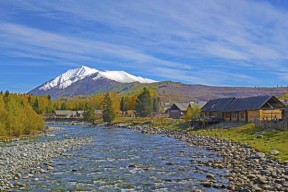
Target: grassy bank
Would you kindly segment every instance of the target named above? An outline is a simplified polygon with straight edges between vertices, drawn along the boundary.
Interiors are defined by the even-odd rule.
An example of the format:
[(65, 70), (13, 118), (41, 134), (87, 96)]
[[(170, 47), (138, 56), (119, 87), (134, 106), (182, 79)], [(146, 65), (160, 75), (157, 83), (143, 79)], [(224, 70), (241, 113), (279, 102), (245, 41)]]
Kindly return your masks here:
[(148, 124), (153, 127), (158, 128), (164, 128), (174, 130), (179, 130), (187, 128), (188, 126), (185, 120), (180, 119), (162, 118), (154, 118), (146, 117), (148, 118), (122, 117), (117, 117), (113, 122), (113, 124), (117, 124), (124, 123), (132, 126), (133, 125), (141, 125)]
[(261, 133), (261, 129), (255, 127), (254, 124), (250, 123), (243, 126), (231, 129), (219, 129), (199, 130), (189, 132), (192, 134), (198, 134), (202, 135), (213, 136), (222, 139), (226, 139), (241, 143), (245, 143), (258, 151), (263, 152), (267, 154), (272, 150), (277, 150), (280, 152), (278, 156), (281, 160), (288, 160), (288, 132), (286, 131), (269, 130), (257, 137), (257, 133)]

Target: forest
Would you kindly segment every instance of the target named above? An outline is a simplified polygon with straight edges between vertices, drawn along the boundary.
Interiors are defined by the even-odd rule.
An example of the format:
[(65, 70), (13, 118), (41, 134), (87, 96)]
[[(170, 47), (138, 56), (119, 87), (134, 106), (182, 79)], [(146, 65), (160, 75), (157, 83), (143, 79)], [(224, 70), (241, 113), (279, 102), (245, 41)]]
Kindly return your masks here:
[(25, 94), (18, 94), (6, 92), (0, 92), (0, 137), (18, 137), (22, 135), (28, 135), (43, 130), (45, 126), (44, 115), (53, 114), (55, 110), (86, 110), (86, 117), (90, 120), (95, 119), (94, 110), (102, 110), (104, 115), (103, 116), (103, 121), (111, 122), (118, 115), (127, 115), (129, 111), (136, 111), (137, 115), (143, 117), (148, 116), (153, 112), (159, 112), (160, 108), (160, 99), (156, 95), (156, 91), (144, 88), (141, 92), (126, 96), (119, 96), (116, 92), (111, 92), (104, 94), (99, 94), (88, 97), (84, 97), (78, 96), (68, 100), (64, 98), (54, 101), (52, 101), (50, 96), (36, 96)]
[(10, 93), (7, 91), (4, 93), (0, 91), (0, 137), (18, 137), (22, 135), (26, 135), (35, 133), (35, 132), (43, 130), (45, 126), (43, 117), (39, 114), (41, 114), (53, 111), (53, 106), (51, 100), (48, 96), (33, 96), (25, 94), (18, 94)]
[[(109, 92), (109, 96), (112, 101), (112, 107), (116, 115), (122, 115), (126, 114), (130, 111), (135, 111), (140, 113), (139, 116), (146, 116), (153, 112), (159, 112), (161, 109), (160, 100), (155, 90), (151, 89), (143, 88), (143, 91), (139, 92), (129, 95), (121, 96), (114, 92)], [(77, 96), (73, 97), (72, 99), (62, 98), (53, 102), (53, 108), (56, 110), (86, 110), (92, 108), (95, 110), (103, 110), (105, 105), (105, 94), (97, 94), (89, 97)], [(142, 113), (143, 110), (149, 110)]]

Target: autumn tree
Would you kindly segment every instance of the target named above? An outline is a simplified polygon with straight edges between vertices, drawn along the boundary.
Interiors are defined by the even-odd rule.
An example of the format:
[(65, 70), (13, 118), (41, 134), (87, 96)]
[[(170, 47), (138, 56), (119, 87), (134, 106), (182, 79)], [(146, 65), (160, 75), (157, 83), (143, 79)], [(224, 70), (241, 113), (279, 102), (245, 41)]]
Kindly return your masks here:
[(109, 122), (109, 123), (113, 121), (114, 120), (116, 116), (115, 111), (113, 107), (113, 103), (111, 98), (109, 94), (110, 93), (106, 93), (105, 98), (104, 96), (103, 111), (103, 115), (102, 115), (104, 123), (105, 122)]
[(6, 135), (7, 131), (5, 128), (6, 127), (5, 123), (7, 118), (7, 112), (5, 108), (5, 104), (4, 101), (3, 96), (4, 95), (0, 94), (0, 136), (2, 135)]
[(192, 119), (196, 118), (200, 115), (201, 111), (200, 107), (196, 105), (192, 105), (194, 106), (189, 106), (185, 114), (185, 120), (188, 121)]
[(143, 88), (143, 90), (139, 95), (137, 98), (136, 103), (135, 109), (138, 116), (139, 115), (141, 117), (146, 117), (151, 114), (152, 110), (152, 99), (150, 93), (150, 92), (147, 88)]
[(7, 91), (6, 94), (0, 94), (0, 136), (19, 136), (23, 134), (28, 134), (44, 129), (44, 122), (43, 118), (34, 111), (33, 107), (29, 101), (29, 97), (26, 95), (19, 95), (11, 93), (7, 94)]

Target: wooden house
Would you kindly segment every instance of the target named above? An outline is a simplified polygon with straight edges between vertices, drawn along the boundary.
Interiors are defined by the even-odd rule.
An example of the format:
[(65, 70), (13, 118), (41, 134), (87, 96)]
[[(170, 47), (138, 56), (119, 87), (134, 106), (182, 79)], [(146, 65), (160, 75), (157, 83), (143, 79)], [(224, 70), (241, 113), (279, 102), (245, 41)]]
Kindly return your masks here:
[(66, 117), (64, 118), (72, 117), (73, 116), (73, 112), (70, 110), (56, 110), (55, 112), (55, 116), (58, 117)]
[(217, 99), (209, 100), (201, 109), (202, 112), (205, 117), (210, 117), (224, 120), (224, 115), (223, 113), (225, 109), (235, 98), (220, 98), (222, 99)]
[(199, 106), (197, 107), (202, 108), (206, 103), (207, 102), (200, 101), (198, 102), (181, 103), (175, 103), (168, 109), (169, 113), (169, 118), (177, 119), (184, 118), (186, 112), (188, 108), (188, 107)]
[(190, 103), (174, 103), (169, 109), (169, 118), (178, 119), (182, 118), (182, 116), (183, 118), (185, 114)]
[(211, 100), (207, 102), (207, 104), (202, 107), (202, 111), (206, 117), (209, 116), (214, 116), (221, 117), (224, 121), (247, 122), (252, 122), (256, 119), (265, 120), (282, 119), (282, 112), (285, 106), (280, 100), (273, 96), (254, 96), (256, 97), (238, 98), (227, 98)]

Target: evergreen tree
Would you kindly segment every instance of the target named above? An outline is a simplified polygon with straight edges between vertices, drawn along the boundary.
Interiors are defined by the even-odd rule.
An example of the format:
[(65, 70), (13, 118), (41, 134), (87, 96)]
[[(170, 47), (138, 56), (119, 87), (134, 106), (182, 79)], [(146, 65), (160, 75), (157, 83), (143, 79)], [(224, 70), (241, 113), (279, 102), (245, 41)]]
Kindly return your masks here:
[(94, 123), (95, 119), (95, 110), (92, 106), (88, 106), (88, 108), (87, 106), (83, 115), (83, 116), (85, 120), (90, 121), (93, 123)]
[(66, 110), (67, 109), (66, 102), (63, 102), (61, 105), (60, 109), (62, 110)]
[(153, 111), (157, 113), (160, 111), (160, 106), (161, 102), (159, 97), (154, 97), (153, 100)]
[(109, 122), (109, 123), (113, 121), (115, 118), (116, 117), (115, 110), (114, 111), (112, 100), (109, 94), (110, 93), (107, 93), (104, 98), (103, 109), (103, 115), (102, 115), (104, 123), (105, 122)]
[(151, 114), (152, 110), (152, 99), (150, 93), (150, 91), (146, 88), (144, 88), (141, 94), (137, 97), (135, 109), (138, 116), (139, 115), (141, 117), (146, 117)]
[(33, 105), (33, 109), (37, 112), (36, 113), (40, 114), (39, 101), (37, 97)]
[(120, 103), (120, 109), (122, 112), (126, 111), (125, 100), (124, 102), (124, 97), (122, 97)]
[(122, 97), (120, 103), (120, 109), (122, 113), (122, 116), (125, 111), (126, 113), (128, 109), (127, 108), (127, 102), (128, 98), (126, 97)]

